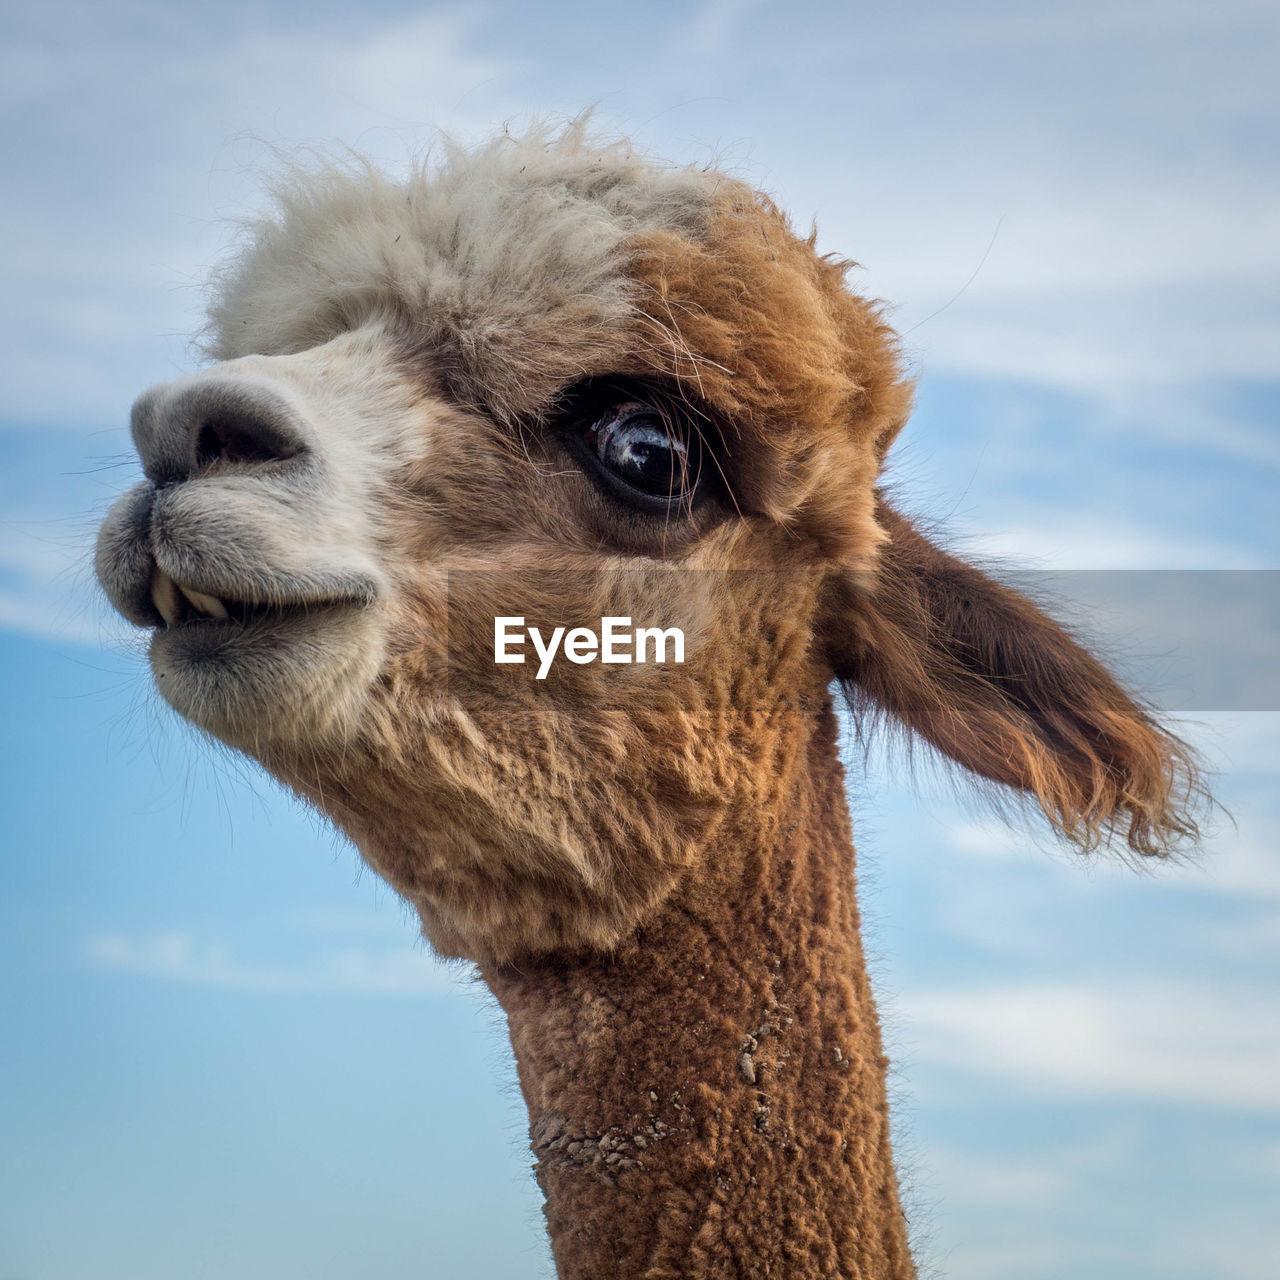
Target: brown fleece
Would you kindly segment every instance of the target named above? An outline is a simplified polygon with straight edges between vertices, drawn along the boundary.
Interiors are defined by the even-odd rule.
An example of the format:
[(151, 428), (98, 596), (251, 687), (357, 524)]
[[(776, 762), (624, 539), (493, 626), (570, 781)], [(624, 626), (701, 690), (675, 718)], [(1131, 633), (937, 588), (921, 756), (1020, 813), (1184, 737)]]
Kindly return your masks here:
[(725, 428), (723, 464), (740, 511), (755, 511), (812, 539), (825, 557), (851, 568), (867, 568), (882, 537), (874, 521), (873, 486), (884, 455), (910, 413), (911, 387), (901, 372), (897, 340), (875, 304), (848, 291), (844, 280), (853, 263), (815, 254), (815, 235), (800, 240), (771, 200), (739, 184), (726, 184), (728, 190), (701, 240), (671, 232), (644, 237), (635, 244), (631, 272), (642, 287), (640, 309), (645, 318), (636, 355), (641, 368), (678, 379), (692, 398), (712, 408)]
[(854, 635), (848, 634), (848, 612), (838, 620), (833, 665), (855, 705), (880, 708), (979, 776), (1030, 793), (1062, 834), (1087, 851), (1116, 830), (1136, 854), (1156, 855), (1199, 834), (1193, 814), (1202, 792), (1196, 765), (1188, 746), (1166, 730), (1087, 652), (1028, 599), (933, 545), (907, 520), (882, 502), (877, 515), (891, 536), (880, 558), (872, 600), (863, 609), (844, 601), (857, 621)]
[(913, 1275), (891, 1159), (881, 1040), (859, 937), (852, 852), (832, 710), (819, 689), (822, 706), (809, 715), (786, 709), (744, 719), (741, 765), (725, 798), (726, 816), (699, 857), (700, 873), (685, 878), (651, 920), (607, 956), (547, 957), (485, 969), (484, 976), (508, 1014), (559, 1274), (564, 1280), (776, 1277), (781, 1280), (905, 1280)]

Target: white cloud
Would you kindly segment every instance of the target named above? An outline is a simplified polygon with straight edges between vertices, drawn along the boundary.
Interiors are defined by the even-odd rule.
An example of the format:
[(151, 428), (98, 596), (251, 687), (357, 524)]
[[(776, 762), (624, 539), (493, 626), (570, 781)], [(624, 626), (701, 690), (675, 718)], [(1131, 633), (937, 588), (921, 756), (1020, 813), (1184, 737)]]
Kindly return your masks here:
[[(942, 371), (971, 377), (999, 379), (1090, 396), (1126, 423), (1138, 424), (1167, 440), (1188, 439), (1206, 442), (1206, 428), (1216, 421), (1223, 435), (1207, 441), (1239, 452), (1252, 451), (1274, 464), (1280, 456), (1275, 440), (1261, 430), (1247, 432), (1229, 420), (1191, 412), (1168, 392), (1199, 380), (1224, 379), (1272, 380), (1276, 374), (1275, 352), (1280, 344), (1280, 317), (1264, 314), (1234, 298), (1225, 300), (1225, 315), (1207, 324), (1203, 295), (1173, 303), (1135, 281), (1126, 293), (1118, 293), (1114, 283), (1080, 300), (1064, 298), (1049, 286), (1039, 293), (998, 296), (956, 305), (911, 335), (908, 345), (926, 372)], [(899, 318), (910, 327), (910, 311)], [(1053, 252), (1046, 242), (1038, 251)]]
[(0, 588), (0, 628), (45, 639), (97, 647), (102, 644), (108, 628), (59, 602), (42, 601), (31, 593), (14, 592)]
[(1102, 517), (1075, 509), (1056, 509), (1046, 505), (1039, 508), (1033, 520), (991, 528), (962, 528), (958, 535), (966, 551), (976, 556), (996, 558), (1005, 566), (1063, 570), (1221, 569), (1255, 569), (1268, 567), (1257, 550), (1224, 540), (1205, 530), (1177, 532), (1131, 523), (1115, 512)]
[(962, 1245), (948, 1250), (944, 1274), (948, 1280), (1022, 1280), (1060, 1268), (1070, 1260), (1067, 1248), (1057, 1240), (1043, 1238), (1011, 1244)]
[(673, 46), (672, 56), (680, 58), (694, 57), (699, 59), (718, 56), (731, 56), (730, 41), (742, 22), (763, 6), (766, 0), (705, 0), (692, 16), (690, 24)]
[(1167, 883), (1198, 892), (1212, 892), (1236, 895), (1252, 903), (1280, 903), (1280, 848), (1274, 838), (1276, 819), (1275, 814), (1263, 814), (1242, 809), (1236, 818), (1241, 825), (1231, 831), (1224, 831), (1210, 843), (1202, 858), (1172, 866), (1156, 874)]
[[(492, 128), (492, 120), (478, 89), (509, 81), (519, 65), (514, 56), (480, 51), (477, 13), (455, 3), (412, 14), (349, 13), (316, 17), (304, 24), (264, 7), (250, 23), (185, 22), (177, 30), (164, 3), (134, 3), (131, 23), (121, 22), (119, 9), (53, 2), (9, 28), (0, 67), (0, 107), (38, 103), (73, 117), (83, 100), (97, 102), (99, 117), (81, 122), (98, 128), (128, 114), (207, 173), (207, 159), (193, 150), (201, 143), (224, 144), (243, 128), (284, 139), (319, 141), (329, 137), (357, 145), (350, 131), (450, 121)], [(150, 112), (168, 106), (168, 118), (153, 119)], [(183, 140), (179, 124), (201, 131)], [(100, 93), (109, 86), (116, 90), (108, 99)]]
[(1032, 1095), (1065, 1097), (1127, 1097), (1210, 1106), (1280, 1110), (1280, 1016), (1272, 993), (1260, 988), (1181, 984), (1154, 979), (1073, 983), (1030, 982), (978, 988), (908, 992), (899, 997), (899, 1009), (917, 1061), (967, 1071), (1019, 1087)]
[(343, 947), (286, 963), (239, 960), (223, 943), (199, 941), (180, 930), (135, 937), (119, 933), (103, 933), (88, 939), (85, 952), (92, 964), (103, 969), (143, 977), (216, 988), (286, 994), (306, 992), (348, 992), (411, 996), (435, 994), (460, 994), (466, 990), (469, 970), (437, 961), (421, 950), (409, 947)]
[[(366, 15), (287, 23), (265, 10), (256, 22), (176, 33), (165, 5), (134, 4), (131, 22), (120, 22), (117, 10), (54, 4), (8, 31), (0, 68), (39, 67), (41, 72), (0, 78), (0, 119), (10, 115), (10, 138), (31, 139), (6, 165), (14, 196), (0, 217), (0, 287), (11, 302), (0, 322), (0, 391), (6, 423), (124, 422), (132, 396), (152, 380), (173, 375), (187, 362), (186, 343), (201, 325), (203, 280), (230, 237), (223, 217), (240, 216), (261, 203), (259, 171), (277, 165), (269, 146), (352, 146), (396, 167), (443, 128), (469, 138), (488, 132), (514, 109), (505, 89), (517, 72), (515, 59), (478, 48), (475, 19), (458, 6), (389, 19)], [(46, 132), (58, 138), (56, 153), (37, 144)], [(30, 134), (25, 121), (34, 113), (42, 126)]]
[(976, 1242), (972, 1224), (956, 1223), (960, 1242), (948, 1251), (943, 1272), (948, 1280), (1018, 1280), (1049, 1275), (1129, 1274), (1147, 1276), (1205, 1277), (1214, 1280), (1255, 1280), (1280, 1274), (1280, 1237), (1265, 1225), (1244, 1215), (1206, 1214), (1200, 1204), (1183, 1209), (1182, 1220), (1191, 1222), (1190, 1230), (1177, 1223), (1153, 1233), (1148, 1219), (1145, 1235), (1118, 1245), (1096, 1240), (1089, 1231), (1087, 1219), (1078, 1216), (1061, 1232), (1039, 1225), (1006, 1233), (1022, 1237), (1013, 1243)]
[[(866, 263), (865, 288), (895, 304), (897, 321), (922, 368), (1075, 393), (1124, 429), (1278, 462), (1275, 439), (1185, 407), (1185, 388), (1221, 378), (1274, 379), (1280, 322), (1272, 74), (1277, 35), (1276, 13), (1257, 5), (1082, 4), (1061, 10), (984, 2), (964, 9), (922, 5), (909, 23), (867, 11), (838, 31), (819, 32), (817, 16), (797, 15), (791, 38), (803, 102), (829, 108), (812, 122), (791, 121), (792, 147), (775, 146), (771, 183), (803, 222), (816, 211), (823, 246)], [(781, 32), (770, 27), (741, 76), (764, 64)], [(821, 97), (813, 86), (838, 73), (848, 89)]]
[(933, 1147), (922, 1162), (929, 1189), (949, 1207), (994, 1208), (1010, 1211), (1039, 1208), (1060, 1202), (1072, 1187), (1071, 1162), (1062, 1152), (1032, 1163), (1006, 1154), (999, 1156), (981, 1155), (955, 1148)]
[(1280, 712), (1225, 712), (1197, 715), (1183, 732), (1210, 752), (1220, 768), (1237, 776), (1253, 776), (1270, 780), (1280, 775)]
[(0, 627), (47, 638), (94, 645), (122, 636), (126, 627), (112, 615), (93, 584), (87, 535), (59, 534), (55, 536), (20, 527), (0, 528)]
[[(1237, 804), (1230, 823), (1221, 818), (1207, 836), (1202, 850), (1185, 859), (1163, 863), (1143, 863), (1137, 868), (1104, 852), (1089, 856), (1086, 865), (1089, 878), (1126, 889), (1154, 884), (1189, 891), (1198, 895), (1212, 894), (1239, 898), (1243, 904), (1269, 906), (1280, 903), (1280, 849), (1273, 837), (1277, 817), (1265, 797), (1245, 797)], [(949, 847), (965, 857), (983, 860), (1037, 861), (1049, 873), (1078, 882), (1082, 874), (1081, 856), (1049, 845), (1040, 832), (993, 820), (965, 820), (949, 823), (942, 833)]]
[(1224, 924), (1218, 923), (1206, 925), (1199, 931), (1203, 939), (1220, 954), (1252, 963), (1267, 956), (1280, 956), (1280, 911), (1273, 908), (1252, 914), (1242, 919), (1236, 919)]
[(475, 17), (459, 5), (381, 21), (362, 15), (322, 24), (259, 27), (183, 68), (175, 69), (174, 82), (194, 74), (204, 89), (200, 96), (212, 128), (219, 129), (238, 115), (246, 128), (270, 121), (273, 133), (286, 139), (339, 140), (362, 149), (388, 144), (396, 160), (404, 157), (401, 129), (445, 126), (471, 133), (494, 128), (493, 107), (507, 101), (499, 86), (508, 83), (518, 67), (514, 58), (480, 51)]
[(1245, 1213), (1219, 1215), (1204, 1229), (1189, 1231), (1175, 1229), (1154, 1245), (1145, 1261), (1162, 1270), (1151, 1274), (1179, 1275), (1202, 1275), (1217, 1280), (1259, 1280), (1280, 1275), (1280, 1230)]

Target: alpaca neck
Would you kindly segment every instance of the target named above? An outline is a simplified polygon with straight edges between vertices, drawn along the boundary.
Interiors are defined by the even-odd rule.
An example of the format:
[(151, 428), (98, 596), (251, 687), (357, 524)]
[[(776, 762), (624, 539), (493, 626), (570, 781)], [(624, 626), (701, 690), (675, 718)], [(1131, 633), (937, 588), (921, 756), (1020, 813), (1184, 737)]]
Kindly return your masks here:
[(561, 1280), (700, 1280), (757, 1277), (905, 1280), (913, 1274), (891, 1161), (882, 1049), (860, 941), (849, 826), (830, 708), (815, 719), (802, 720), (752, 768), (688, 880), (648, 925), (609, 956), (544, 959), (485, 970), (484, 975), (506, 1012), (531, 1123), (531, 1140)]

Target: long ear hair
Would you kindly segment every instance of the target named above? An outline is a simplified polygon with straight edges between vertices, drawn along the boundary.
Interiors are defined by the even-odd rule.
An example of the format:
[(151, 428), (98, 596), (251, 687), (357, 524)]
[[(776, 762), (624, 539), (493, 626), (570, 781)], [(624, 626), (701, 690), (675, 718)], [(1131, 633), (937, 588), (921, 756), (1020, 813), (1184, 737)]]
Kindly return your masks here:
[(876, 517), (888, 534), (873, 583), (846, 576), (833, 584), (823, 628), (831, 662), (855, 712), (883, 711), (978, 776), (1032, 794), (1062, 836), (1088, 850), (1119, 833), (1138, 854), (1160, 856), (1199, 838), (1196, 816), (1207, 799), (1193, 752), (1118, 684), (1104, 666), (1028, 599), (936, 547), (881, 499)]

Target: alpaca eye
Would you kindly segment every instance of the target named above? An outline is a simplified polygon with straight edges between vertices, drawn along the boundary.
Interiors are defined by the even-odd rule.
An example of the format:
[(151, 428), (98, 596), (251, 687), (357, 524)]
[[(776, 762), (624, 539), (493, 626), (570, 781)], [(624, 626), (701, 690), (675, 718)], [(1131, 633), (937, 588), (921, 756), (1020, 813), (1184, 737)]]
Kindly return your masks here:
[(562, 447), (576, 460), (590, 480), (616, 504), (661, 517), (666, 529), (675, 520), (692, 515), (705, 499), (716, 493), (715, 454), (707, 443), (708, 433), (715, 434), (712, 416), (689, 397), (684, 387), (667, 389), (628, 379), (592, 378), (566, 390), (550, 423)]
[(672, 427), (657, 409), (639, 402), (626, 402), (612, 407), (592, 423), (586, 433), (585, 442), (601, 466), (617, 481), (647, 498), (671, 501), (688, 497), (697, 482), (687, 444), (673, 433)]

